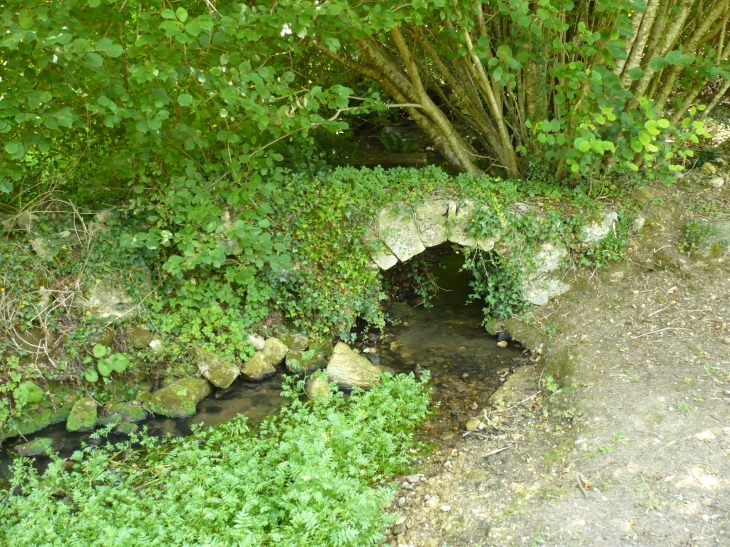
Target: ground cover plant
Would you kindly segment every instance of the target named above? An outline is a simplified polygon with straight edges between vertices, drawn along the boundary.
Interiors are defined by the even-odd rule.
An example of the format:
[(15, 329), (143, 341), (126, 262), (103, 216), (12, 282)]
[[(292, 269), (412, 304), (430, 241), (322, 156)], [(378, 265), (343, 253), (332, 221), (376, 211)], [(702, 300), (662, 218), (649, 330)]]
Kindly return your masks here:
[(71, 468), (58, 458), (41, 477), (27, 460), (16, 462), (10, 485), (0, 493), (3, 502), (0, 506), (0, 539), (5, 546), (87, 545), (104, 546), (166, 545), (253, 546), (286, 545), (354, 546), (377, 545), (382, 539), (386, 521), (380, 511), (392, 501), (393, 490), (384, 479), (407, 468), (415, 453), (414, 429), (429, 413), (428, 375), (419, 382), (411, 376), (384, 377), (382, 384), (367, 392), (355, 390), (347, 400), (339, 392), (307, 402), (300, 400), (302, 387), (289, 383), (283, 394), (293, 398), (292, 404), (263, 423), (257, 432), (251, 432), (243, 416), (185, 439), (161, 441), (143, 437), (140, 444), (120, 443), (78, 452), (70, 458)]

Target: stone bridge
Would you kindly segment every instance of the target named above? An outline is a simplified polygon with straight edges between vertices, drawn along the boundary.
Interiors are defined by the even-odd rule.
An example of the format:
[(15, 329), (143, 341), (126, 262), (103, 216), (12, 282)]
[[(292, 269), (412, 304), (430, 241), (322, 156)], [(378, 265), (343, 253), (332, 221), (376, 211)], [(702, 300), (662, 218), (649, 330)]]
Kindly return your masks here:
[[(370, 237), (371, 241), (380, 240), (379, 249), (371, 255), (374, 265), (381, 269), (386, 270), (423, 252), (427, 248), (436, 246), (448, 241), (466, 247), (475, 247), (487, 252), (503, 253), (507, 247), (499, 244), (500, 235), (487, 239), (474, 239), (467, 234), (467, 226), (477, 208), (483, 206), (470, 200), (456, 201), (445, 199), (429, 199), (418, 205), (412, 213), (398, 213), (393, 207), (381, 210), (376, 220)], [(566, 245), (560, 242), (547, 242), (542, 244), (535, 256), (520, 265), (524, 272), (523, 293), (526, 300), (535, 305), (546, 305), (549, 299), (564, 293), (571, 288), (558, 274), (568, 255)], [(619, 216), (614, 212), (603, 212), (585, 228), (581, 236), (582, 242), (590, 244), (597, 242), (613, 229)], [(532, 211), (532, 206), (522, 203), (512, 205), (512, 211), (519, 215)]]

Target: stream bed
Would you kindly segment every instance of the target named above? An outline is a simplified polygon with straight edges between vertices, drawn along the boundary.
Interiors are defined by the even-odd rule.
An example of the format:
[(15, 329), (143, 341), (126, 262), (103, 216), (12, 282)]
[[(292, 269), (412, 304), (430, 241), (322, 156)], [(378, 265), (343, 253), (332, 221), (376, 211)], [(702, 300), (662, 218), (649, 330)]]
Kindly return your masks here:
[[(393, 368), (397, 373), (430, 371), (434, 405), (438, 405), (436, 414), (423, 426), (423, 440), (437, 442), (446, 441), (458, 435), (469, 417), (478, 414), (522, 354), (520, 346), (511, 342), (506, 348), (497, 347), (497, 338), (488, 334), (482, 325), (482, 307), (480, 303), (467, 304), (471, 274), (460, 270), (464, 257), (445, 247), (433, 253), (441, 267), (431, 269), (436, 284), (440, 289), (427, 308), (418, 298), (393, 303), (388, 312), (392, 322), (380, 333), (370, 333), (359, 337), (358, 350), (375, 362)], [(254, 424), (260, 423), (266, 415), (281, 408), (288, 401), (281, 397), (282, 376), (278, 374), (266, 381), (255, 383), (238, 380), (220, 397), (211, 396), (200, 402), (197, 415), (183, 421), (153, 415), (141, 424), (154, 436), (189, 435), (194, 424), (213, 426), (243, 413)], [(29, 441), (39, 437), (52, 438), (54, 450), (62, 457), (67, 458), (84, 443), (93, 444), (105, 441), (92, 439), (90, 433), (71, 433), (66, 431), (64, 422), (27, 437)], [(0, 477), (6, 477), (13, 457), (8, 453), (12, 448), (12, 442), (6, 445), (0, 455)], [(49, 461), (48, 457), (38, 457), (35, 463), (42, 470)]]

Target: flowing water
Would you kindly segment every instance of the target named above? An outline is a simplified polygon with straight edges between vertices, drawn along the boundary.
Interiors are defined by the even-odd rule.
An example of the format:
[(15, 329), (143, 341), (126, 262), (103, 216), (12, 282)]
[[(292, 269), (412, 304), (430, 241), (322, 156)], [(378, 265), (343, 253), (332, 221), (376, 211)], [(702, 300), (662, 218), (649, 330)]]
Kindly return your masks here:
[[(482, 325), (482, 306), (477, 303), (468, 304), (470, 274), (459, 270), (464, 258), (446, 246), (431, 253), (444, 267), (432, 269), (436, 284), (441, 288), (429, 307), (424, 306), (418, 299), (394, 303), (388, 312), (394, 323), (378, 334), (371, 333), (360, 337), (359, 349), (372, 360), (401, 372), (415, 372), (430, 371), (435, 403), (439, 405), (437, 414), (424, 426), (424, 437), (429, 440), (447, 440), (455, 436), (470, 416), (477, 415), (521, 352), (520, 348), (512, 343), (506, 348), (498, 348), (496, 338), (487, 334)], [(143, 423), (153, 435), (189, 435), (193, 425), (201, 423), (212, 426), (241, 414), (247, 415), (251, 422), (258, 423), (270, 412), (277, 410), (287, 401), (280, 396), (282, 377), (278, 375), (259, 384), (239, 380), (219, 398), (209, 397), (198, 405), (199, 414), (189, 419), (181, 420), (151, 417)], [(29, 441), (37, 437), (54, 438), (54, 449), (67, 458), (84, 443), (95, 444), (89, 433), (68, 433), (63, 422), (28, 437)], [(11, 459), (6, 448), (0, 455), (0, 476), (6, 476)], [(35, 462), (42, 470), (48, 458), (42, 457)]]

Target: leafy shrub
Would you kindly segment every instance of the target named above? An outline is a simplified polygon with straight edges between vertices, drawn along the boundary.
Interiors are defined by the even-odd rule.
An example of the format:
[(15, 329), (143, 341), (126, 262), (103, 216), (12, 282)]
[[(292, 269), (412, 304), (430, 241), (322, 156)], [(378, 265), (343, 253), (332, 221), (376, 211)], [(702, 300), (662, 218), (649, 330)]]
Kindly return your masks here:
[(386, 475), (403, 470), (412, 456), (414, 427), (427, 417), (429, 389), (411, 376), (385, 377), (381, 385), (368, 392), (355, 390), (347, 400), (337, 392), (309, 403), (299, 400), (301, 387), (288, 383), (284, 395), (294, 398), (291, 405), (263, 423), (259, 433), (251, 433), (243, 416), (202, 432), (192, 438), (162, 441), (143, 436), (140, 449), (125, 443), (79, 451), (72, 456), (73, 468), (67, 471), (62, 460), (57, 457), (41, 477), (27, 460), (17, 460), (0, 508), (0, 542), (8, 547), (81, 544), (91, 546), (131, 546), (156, 542), (162, 545), (252, 546), (277, 545), (296, 547), (303, 545), (358, 547), (377, 544), (384, 539), (383, 529), (387, 521), (381, 509), (392, 501), (394, 490), (385, 483)]

